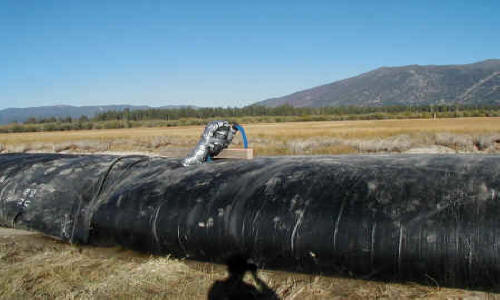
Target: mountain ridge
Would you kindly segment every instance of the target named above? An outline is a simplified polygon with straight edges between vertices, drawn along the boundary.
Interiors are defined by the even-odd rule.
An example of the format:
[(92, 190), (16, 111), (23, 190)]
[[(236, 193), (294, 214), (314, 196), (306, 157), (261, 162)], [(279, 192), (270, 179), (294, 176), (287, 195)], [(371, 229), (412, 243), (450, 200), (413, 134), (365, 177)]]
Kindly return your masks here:
[(470, 64), (438, 65), (411, 65), (391, 67), (384, 66), (353, 77), (347, 78), (300, 91), (284, 96), (267, 99), (256, 103), (256, 105), (277, 106), (286, 104), (298, 107), (309, 107), (357, 105), (362, 106), (393, 105), (410, 105), (451, 104), (457, 103), (466, 104), (500, 104), (500, 59), (490, 59)]

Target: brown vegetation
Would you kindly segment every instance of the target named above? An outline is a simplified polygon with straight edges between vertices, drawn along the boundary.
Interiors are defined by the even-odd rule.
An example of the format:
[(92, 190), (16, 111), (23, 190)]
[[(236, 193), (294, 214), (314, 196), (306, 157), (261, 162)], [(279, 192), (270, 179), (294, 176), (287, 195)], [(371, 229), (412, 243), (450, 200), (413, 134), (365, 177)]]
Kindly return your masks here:
[[(165, 257), (150, 256), (118, 248), (103, 248), (74, 246), (51, 239), (40, 234), (17, 230), (0, 228), (0, 268), (2, 272), (0, 279), (0, 299), (24, 298), (45, 299), (134, 298), (204, 299), (212, 283), (216, 280), (223, 279), (226, 275), (224, 266)], [(355, 299), (378, 298), (398, 299), (403, 298), (456, 299), (462, 298), (479, 299), (500, 299), (499, 295), (482, 292), (443, 288), (438, 286), (424, 286), (413, 283), (401, 284), (366, 281), (334, 277), (316, 276), (265, 270), (259, 272), (259, 276), (284, 299)], [(246, 280), (253, 283), (249, 275)]]
[[(309, 122), (272, 123), (250, 124), (245, 126), (251, 147), (255, 149), (257, 155), (343, 154), (350, 153), (384, 153), (427, 152), (492, 153), (500, 152), (500, 118), (465, 118), (461, 119), (443, 119), (431, 120), (427, 119)], [(119, 152), (128, 152), (174, 156), (184, 156), (191, 147), (196, 144), (203, 126), (188, 126), (184, 127), (140, 128), (55, 132), (0, 134), (0, 152), (54, 152), (63, 153), (82, 152), (86, 153)], [(232, 147), (242, 147), (241, 137), (237, 135)]]

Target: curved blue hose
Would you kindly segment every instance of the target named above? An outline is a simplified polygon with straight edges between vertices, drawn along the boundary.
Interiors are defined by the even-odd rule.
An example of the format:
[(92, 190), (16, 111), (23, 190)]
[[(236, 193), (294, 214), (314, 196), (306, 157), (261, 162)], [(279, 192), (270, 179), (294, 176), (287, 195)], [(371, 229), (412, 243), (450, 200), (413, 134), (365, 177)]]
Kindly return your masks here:
[(244, 128), (240, 125), (235, 125), (234, 127), (239, 130), (241, 134), (243, 139), (244, 147), (244, 148), (248, 148), (248, 143), (246, 134)]

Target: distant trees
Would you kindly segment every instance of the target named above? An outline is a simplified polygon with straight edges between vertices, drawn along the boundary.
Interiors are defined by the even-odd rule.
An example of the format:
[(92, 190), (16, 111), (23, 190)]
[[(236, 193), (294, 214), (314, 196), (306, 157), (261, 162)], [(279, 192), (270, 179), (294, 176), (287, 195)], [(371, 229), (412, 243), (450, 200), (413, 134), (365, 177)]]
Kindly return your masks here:
[(11, 132), (25, 132), (71, 130), (144, 127), (202, 125), (213, 119), (226, 119), (242, 123), (275, 122), (347, 120), (374, 119), (428, 118), (483, 117), (500, 116), (500, 105), (427, 105), (417, 106), (401, 105), (372, 107), (362, 106), (351, 106), (319, 107), (315, 108), (305, 107), (298, 108), (290, 105), (284, 105), (276, 107), (269, 107), (252, 105), (241, 108), (228, 107), (202, 108), (158, 109), (111, 111), (103, 112), (90, 119), (86, 115), (76, 119), (69, 117), (57, 118), (53, 117), (40, 119), (30, 118), (22, 124), (14, 123), (0, 127), (0, 133)]
[(487, 111), (499, 111), (500, 107), (496, 106), (435, 105), (413, 106), (380, 106), (376, 107), (360, 106), (350, 106), (320, 107), (316, 108), (304, 107), (297, 108), (290, 105), (284, 105), (276, 107), (270, 107), (253, 105), (241, 108), (233, 108), (229, 107), (225, 108), (218, 107), (214, 108), (201, 108), (195, 109), (190, 107), (178, 109), (152, 109), (131, 111), (127, 109), (122, 111), (111, 111), (100, 113), (93, 119), (97, 121), (122, 120), (138, 121), (147, 120), (176, 120), (190, 118), (202, 119), (213, 118), (235, 118), (265, 116), (293, 116), (352, 115), (371, 114), (380, 113), (384, 114), (405, 113), (414, 114), (435, 113), (447, 113), (452, 112), (456, 114), (460, 112), (476, 110), (480, 111), (484, 114)]

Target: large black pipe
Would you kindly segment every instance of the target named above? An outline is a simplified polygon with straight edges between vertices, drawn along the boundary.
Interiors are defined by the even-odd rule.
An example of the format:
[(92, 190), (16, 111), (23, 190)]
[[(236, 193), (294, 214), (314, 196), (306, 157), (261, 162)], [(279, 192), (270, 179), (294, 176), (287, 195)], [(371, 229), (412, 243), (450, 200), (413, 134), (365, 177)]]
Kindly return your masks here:
[(128, 157), (43, 154), (0, 154), (0, 224), (34, 230), (71, 242), (101, 245), (119, 245), (160, 254), (168, 253), (180, 256), (219, 262), (233, 252), (246, 253), (262, 266), (309, 272), (337, 273), (384, 280), (409, 280), (450, 286), (499, 289), (500, 282), (500, 155), (419, 155), (284, 157), (260, 158), (250, 161), (226, 161), (185, 168), (178, 159), (153, 158), (137, 156)]

